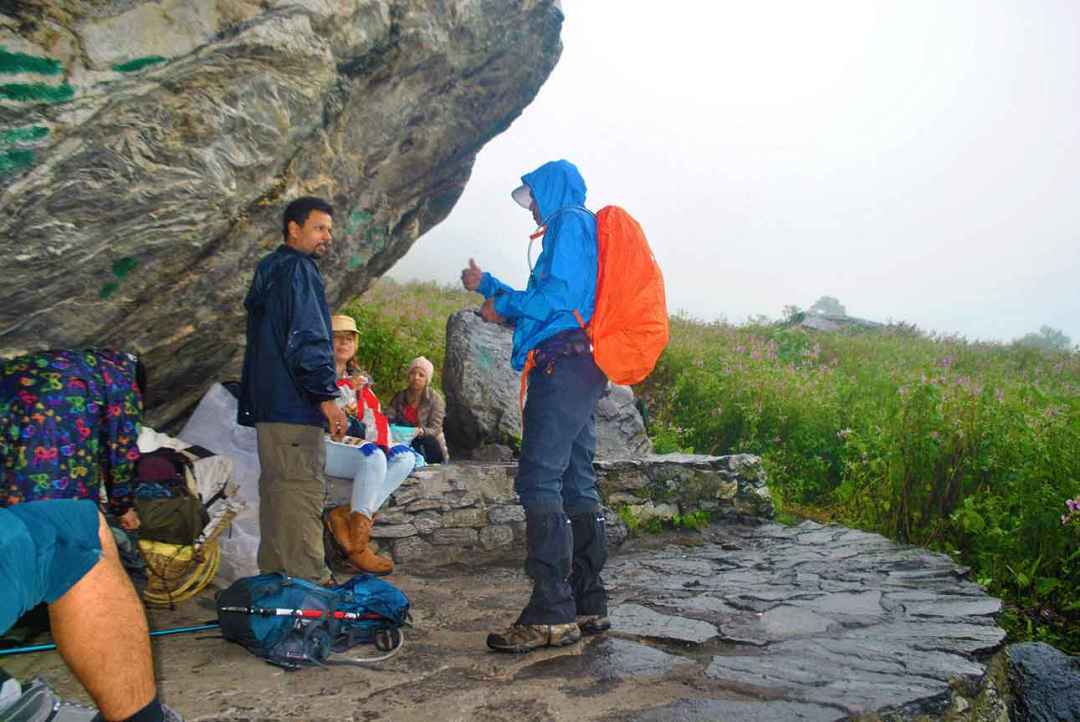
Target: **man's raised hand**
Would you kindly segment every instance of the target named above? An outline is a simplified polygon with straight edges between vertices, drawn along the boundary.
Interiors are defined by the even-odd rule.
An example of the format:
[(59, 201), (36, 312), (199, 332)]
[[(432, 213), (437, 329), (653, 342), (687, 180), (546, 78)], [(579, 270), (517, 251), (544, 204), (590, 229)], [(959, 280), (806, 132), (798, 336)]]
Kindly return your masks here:
[(485, 301), (480, 310), (480, 314), (483, 320), (490, 323), (496, 323), (500, 324), (505, 323), (505, 319), (494, 309), (494, 300), (490, 298)]
[(476, 291), (482, 280), (483, 272), (473, 259), (469, 258), (469, 266), (462, 271), (461, 276), (462, 283), (465, 289), (471, 291)]

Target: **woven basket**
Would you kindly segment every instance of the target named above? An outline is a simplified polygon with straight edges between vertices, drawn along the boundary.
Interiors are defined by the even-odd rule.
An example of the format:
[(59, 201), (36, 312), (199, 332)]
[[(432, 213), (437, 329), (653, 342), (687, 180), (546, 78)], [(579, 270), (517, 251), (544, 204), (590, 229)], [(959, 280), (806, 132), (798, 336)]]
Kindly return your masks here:
[(171, 544), (147, 540), (139, 540), (139, 548), (146, 565), (148, 580), (142, 599), (150, 606), (169, 606), (197, 595), (212, 581), (217, 572), (220, 562), (219, 536), (229, 525), (235, 513), (230, 511), (226, 513), (212, 533), (199, 546)]

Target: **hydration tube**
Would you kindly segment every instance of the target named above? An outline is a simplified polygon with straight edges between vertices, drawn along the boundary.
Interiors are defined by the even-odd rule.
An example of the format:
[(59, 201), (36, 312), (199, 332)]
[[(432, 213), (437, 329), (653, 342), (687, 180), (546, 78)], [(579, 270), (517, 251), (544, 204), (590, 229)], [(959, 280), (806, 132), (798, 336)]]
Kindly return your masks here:
[[(153, 631), (149, 633), (149, 637), (159, 637), (192, 632), (205, 631), (219, 628), (218, 622), (214, 621), (199, 625), (178, 627)], [(54, 650), (57, 645), (53, 643), (27, 646), (5, 649), (0, 649), (0, 657), (22, 654)]]

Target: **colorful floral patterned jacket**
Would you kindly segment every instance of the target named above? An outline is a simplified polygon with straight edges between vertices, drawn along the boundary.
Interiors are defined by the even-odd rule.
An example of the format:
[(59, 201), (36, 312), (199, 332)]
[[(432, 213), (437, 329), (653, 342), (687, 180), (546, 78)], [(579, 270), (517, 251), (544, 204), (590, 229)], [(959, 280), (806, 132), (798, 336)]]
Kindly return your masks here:
[(107, 350), (51, 350), (0, 361), (0, 507), (41, 499), (75, 498), (99, 501), (104, 490), (110, 512), (121, 514), (131, 507), (135, 464), (139, 457), (137, 442), (142, 416), (142, 395), (135, 382), (137, 361), (129, 354)]

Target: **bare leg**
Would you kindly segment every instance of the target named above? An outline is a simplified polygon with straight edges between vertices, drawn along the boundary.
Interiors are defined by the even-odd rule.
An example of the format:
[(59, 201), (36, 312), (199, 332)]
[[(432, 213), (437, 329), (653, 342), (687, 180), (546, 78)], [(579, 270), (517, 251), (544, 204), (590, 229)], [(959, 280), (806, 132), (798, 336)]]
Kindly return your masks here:
[(139, 711), (155, 698), (156, 692), (147, 621), (143, 607), (120, 562), (115, 542), (103, 517), (99, 513), (99, 534), (103, 558), (72, 587), (49, 607), (52, 635), (63, 658), (75, 676), (92, 697), (105, 720), (122, 720)]

